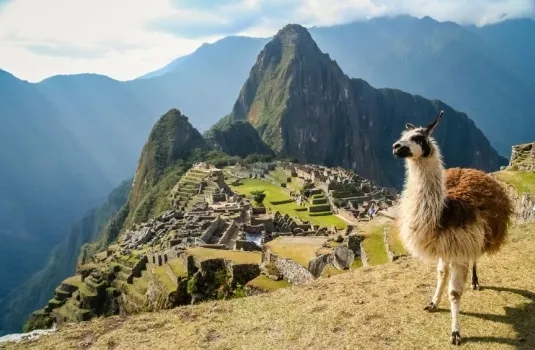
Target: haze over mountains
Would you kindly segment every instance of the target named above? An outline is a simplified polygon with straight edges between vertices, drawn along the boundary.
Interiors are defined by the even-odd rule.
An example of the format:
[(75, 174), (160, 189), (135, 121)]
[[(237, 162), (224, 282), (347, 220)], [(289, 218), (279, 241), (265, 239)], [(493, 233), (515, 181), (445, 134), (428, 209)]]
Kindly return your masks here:
[[(158, 116), (177, 107), (200, 132), (205, 131), (224, 116), (227, 123), (207, 133), (221, 150), (233, 154), (246, 155), (238, 142), (243, 134), (251, 145), (249, 152), (268, 152), (266, 144), (281, 154), (307, 161), (348, 166), (383, 184), (400, 185), (401, 166), (392, 159), (389, 147), (405, 122), (424, 123), (440, 108), (447, 109), (444, 122), (437, 135), (449, 164), (478, 167), (487, 170), (495, 169), (504, 161), (487, 142), (486, 135), (494, 147), (508, 157), (511, 145), (534, 139), (535, 121), (529, 102), (535, 91), (535, 76), (529, 64), (535, 55), (535, 22), (528, 20), (510, 21), (483, 28), (465, 28), (450, 22), (440, 23), (428, 18), (397, 17), (380, 19), (327, 28), (313, 28), (305, 35), (298, 30), (296, 36), (282, 36), (280, 43), (261, 50), (271, 39), (231, 37), (201, 47), (193, 54), (179, 58), (163, 68), (132, 81), (122, 82), (103, 76), (91, 74), (52, 77), (36, 84), (26, 83), (0, 70), (0, 147), (0, 161), (6, 170), (0, 174), (0, 236), (6, 243), (0, 247), (3, 266), (17, 260), (19, 268), (1, 271), (0, 312), (6, 309), (5, 296), (43, 266), (47, 254), (67, 233), (69, 227), (87, 210), (101, 203), (114, 187), (133, 175), (143, 146)], [(74, 240), (65, 263), (70, 264), (81, 240)], [(99, 224), (86, 225), (84, 240), (91, 238)], [(392, 89), (374, 89), (383, 87), (396, 88), (444, 102), (431, 101)], [(519, 37), (518, 33), (529, 33), (532, 41)], [(125, 186), (123, 182), (120, 199), (125, 202)], [(61, 274), (46, 273), (51, 278), (61, 278)], [(259, 131), (260, 138), (245, 120)]]

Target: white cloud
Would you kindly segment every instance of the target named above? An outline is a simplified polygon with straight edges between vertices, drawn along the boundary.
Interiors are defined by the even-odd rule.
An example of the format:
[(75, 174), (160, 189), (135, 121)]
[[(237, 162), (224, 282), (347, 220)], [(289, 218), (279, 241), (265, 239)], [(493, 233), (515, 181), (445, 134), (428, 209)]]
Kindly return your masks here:
[[(168, 33), (151, 31), (146, 28), (148, 22), (174, 12), (167, 0), (151, 0), (150, 7), (146, 0), (93, 0), (89, 1), (57, 0), (16, 0), (7, 4), (0, 13), (0, 46), (2, 50), (0, 57), (0, 67), (24, 79), (38, 81), (51, 75), (90, 72), (105, 74), (118, 79), (130, 79), (168, 63), (172, 59), (191, 52), (204, 41), (212, 41), (216, 38), (203, 38), (195, 40), (178, 38)], [(87, 57), (83, 57), (83, 52), (87, 52)]]
[(464, 23), (482, 24), (495, 22), (504, 18), (535, 15), (535, 6), (533, 0), (287, 0), (229, 0), (215, 3), (209, 0), (80, 0), (10, 0), (0, 8), (0, 67), (24, 79), (36, 81), (52, 75), (87, 72), (105, 74), (117, 79), (130, 79), (163, 66), (173, 59), (191, 52), (203, 42), (211, 42), (226, 34), (243, 34), (255, 36), (270, 36), (287, 23), (299, 23), (306, 26), (316, 26), (346, 23), (356, 20), (387, 15), (409, 14), (417, 17), (430, 16), (440, 21), (448, 20)]

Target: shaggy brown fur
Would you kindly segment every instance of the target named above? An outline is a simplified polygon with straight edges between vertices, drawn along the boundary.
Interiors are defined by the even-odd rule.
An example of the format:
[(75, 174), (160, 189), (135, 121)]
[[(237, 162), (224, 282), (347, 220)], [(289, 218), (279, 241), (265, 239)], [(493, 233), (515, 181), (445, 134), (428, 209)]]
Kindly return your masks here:
[(445, 171), (445, 182), (447, 193), (446, 207), (443, 211), (439, 225), (450, 228), (467, 225), (475, 221), (478, 216), (485, 222), (486, 230), (484, 252), (489, 253), (497, 252), (507, 236), (507, 229), (514, 211), (512, 202), (501, 185), (489, 175), (481, 171), (473, 169), (450, 168)]

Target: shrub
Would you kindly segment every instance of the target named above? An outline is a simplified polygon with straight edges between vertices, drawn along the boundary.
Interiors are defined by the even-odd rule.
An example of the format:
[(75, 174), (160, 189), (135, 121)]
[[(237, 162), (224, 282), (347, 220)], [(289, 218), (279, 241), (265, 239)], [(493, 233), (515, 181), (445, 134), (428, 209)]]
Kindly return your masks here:
[(265, 200), (266, 195), (264, 192), (264, 190), (255, 190), (250, 192), (253, 197), (254, 200), (257, 205), (262, 205), (264, 198)]

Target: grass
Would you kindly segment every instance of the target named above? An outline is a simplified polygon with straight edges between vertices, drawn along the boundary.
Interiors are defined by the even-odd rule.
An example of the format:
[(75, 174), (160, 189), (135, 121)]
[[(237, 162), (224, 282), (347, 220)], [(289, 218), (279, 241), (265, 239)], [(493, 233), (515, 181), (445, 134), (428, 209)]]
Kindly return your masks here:
[(271, 241), (266, 244), (273, 253), (281, 257), (284, 257), (292, 260), (307, 268), (310, 260), (316, 257), (316, 253), (322, 246), (326, 242), (326, 238), (322, 237), (280, 237), (272, 241)]
[(79, 287), (79, 286), (84, 283), (81, 280), (81, 275), (76, 275), (68, 278), (63, 281), (62, 284)]
[(154, 272), (157, 278), (163, 283), (165, 287), (169, 292), (176, 291), (177, 287), (175, 283), (172, 282), (170, 278), (166, 271), (164, 266), (158, 266), (154, 268)]
[(389, 244), (392, 251), (396, 254), (406, 254), (407, 252), (403, 245), (399, 236), (399, 229), (396, 224), (391, 223), (390, 226), (390, 234), (388, 238), (389, 240)]
[(362, 260), (359, 258), (355, 258), (350, 267), (351, 270), (353, 270), (357, 269), (362, 268), (363, 264), (362, 265)]
[(269, 174), (274, 178), (281, 183), (286, 183), (289, 189), (295, 191), (299, 191), (300, 187), (297, 183), (293, 177), (292, 181), (288, 183), (287, 178), (291, 176), (284, 171), (284, 170), (277, 168), (275, 170), (270, 172)]
[(177, 277), (187, 277), (187, 272), (186, 268), (183, 264), (180, 259), (173, 259), (168, 261), (168, 264), (173, 272)]
[[(259, 296), (223, 301), (209, 302), (157, 312), (134, 315), (126, 317), (119, 316), (95, 319), (89, 322), (61, 326), (59, 331), (36, 340), (7, 345), (7, 349), (38, 349), (42, 350), (76, 348), (83, 342), (89, 349), (107, 349), (114, 343), (117, 349), (146, 348), (171, 348), (179, 344), (184, 348), (237, 349), (320, 349), (333, 348), (334, 343), (338, 349), (354, 348), (356, 344), (366, 349), (449, 349), (450, 323), (449, 304), (445, 295), (438, 312), (430, 314), (421, 310), (429, 301), (435, 287), (435, 266), (405, 257), (393, 263), (354, 271), (326, 278), (317, 279), (306, 285), (282, 289)], [(535, 223), (513, 227), (510, 240), (501, 252), (491, 257), (485, 257), (479, 261), (481, 291), (466, 290), (462, 298), (460, 319), (463, 339), (462, 349), (535, 349), (535, 273)]]
[(292, 217), (302, 220), (310, 221), (313, 224), (325, 227), (334, 226), (338, 229), (344, 229), (347, 225), (347, 223), (335, 215), (311, 216), (307, 211), (296, 211), (296, 209), (301, 208), (295, 202), (284, 204), (274, 205), (269, 202), (276, 202), (291, 199), (290, 197), (281, 187), (265, 181), (257, 179), (243, 179), (240, 186), (229, 186), (235, 191), (246, 196), (250, 196), (250, 192), (256, 190), (264, 190), (266, 194), (266, 198), (264, 200), (264, 205), (273, 211), (279, 211), (282, 215), (287, 214)]
[(508, 183), (514, 187), (515, 187), (518, 192), (521, 193), (525, 192), (530, 194), (535, 195), (535, 173), (531, 172), (522, 172), (504, 171), (500, 171), (500, 172), (493, 173), (501, 180)]
[(199, 247), (187, 249), (188, 254), (192, 255), (196, 257), (204, 260), (218, 258), (222, 258), (233, 262), (239, 264), (261, 264), (261, 253), (257, 252), (236, 251), (215, 249)]
[(322, 277), (328, 278), (337, 275), (342, 274), (348, 272), (348, 270), (341, 270), (331, 265), (326, 265), (323, 270), (321, 276)]
[(97, 294), (89, 290), (86, 284), (85, 283), (81, 283), (79, 286), (79, 290), (80, 294), (82, 294), (86, 296), (96, 296)]
[(264, 275), (260, 275), (246, 284), (249, 286), (266, 291), (274, 291), (282, 288), (286, 288), (291, 286), (291, 284), (285, 280), (275, 281), (271, 279)]
[(366, 253), (367, 258), (370, 265), (376, 265), (388, 263), (388, 256), (384, 244), (383, 232), (387, 224), (379, 221), (372, 221), (365, 225), (363, 231), (365, 238), (362, 244)]

